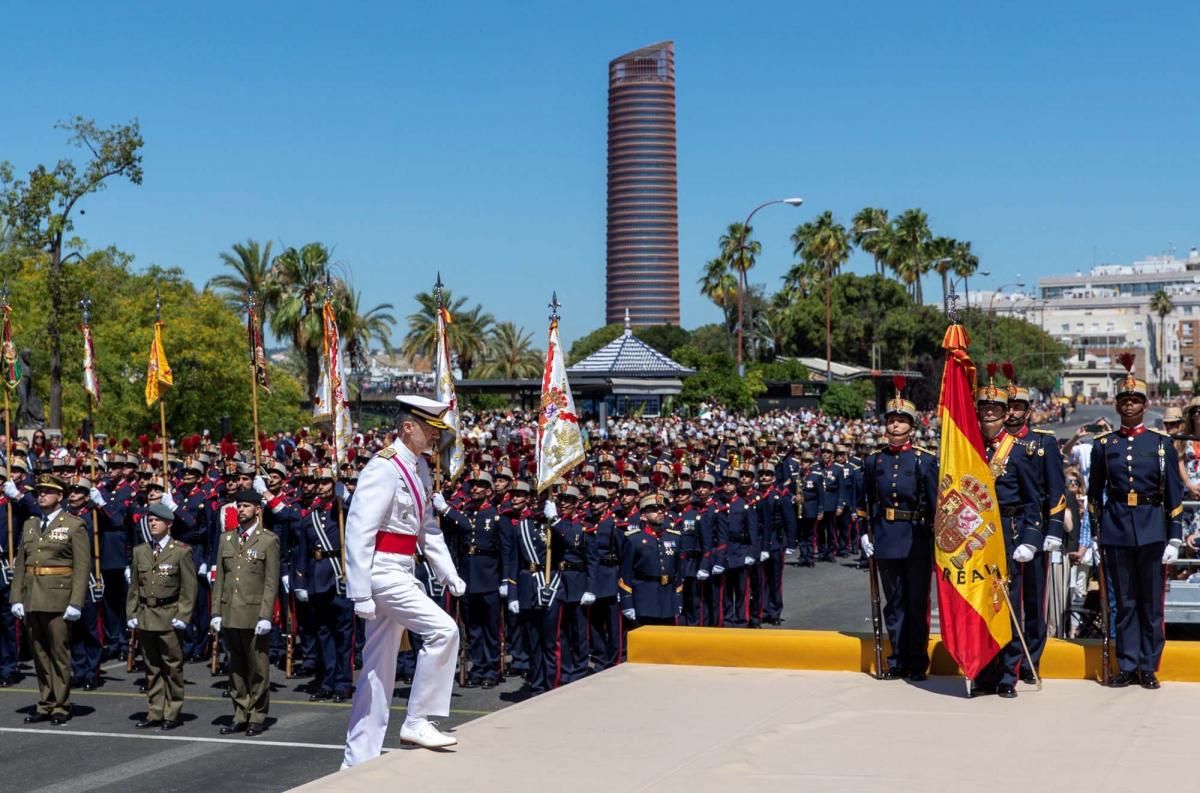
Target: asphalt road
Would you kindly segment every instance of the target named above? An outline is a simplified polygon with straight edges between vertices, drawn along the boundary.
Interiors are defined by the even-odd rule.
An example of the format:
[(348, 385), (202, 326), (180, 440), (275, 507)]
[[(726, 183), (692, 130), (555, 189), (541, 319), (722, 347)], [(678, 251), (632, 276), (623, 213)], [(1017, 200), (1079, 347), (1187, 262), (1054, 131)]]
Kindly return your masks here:
[[(217, 728), (230, 721), (231, 705), (222, 695), (226, 680), (212, 677), (204, 664), (188, 665), (184, 726), (170, 734), (137, 732), (132, 725), (145, 714), (145, 697), (137, 691), (137, 675), (126, 675), (123, 662), (116, 661), (104, 668), (104, 685), (95, 692), (73, 692), (74, 714), (68, 725), (59, 728), (21, 723), (37, 698), (31, 665), (22, 667), (27, 677), (15, 687), (0, 690), (0, 735), (4, 748), (0, 755), (0, 789), (37, 793), (142, 793), (236, 790), (252, 793), (280, 792), (335, 770), (340, 763), (349, 705), (327, 702), (311, 703), (302, 688), (307, 679), (286, 680), (277, 669), (274, 673), (269, 729), (257, 739), (219, 737)], [(856, 569), (853, 560), (843, 559), (834, 564), (823, 563), (812, 569), (786, 568), (784, 628), (870, 631), (867, 573)], [(519, 680), (511, 679), (494, 690), (455, 689), (450, 718), (442, 723), (450, 728), (521, 700)], [(1079, 424), (1114, 416), (1112, 406), (1082, 406), (1064, 425), (1046, 425), (1062, 436), (1069, 436)], [(397, 686), (387, 747), (396, 747), (407, 694), (406, 686)]]

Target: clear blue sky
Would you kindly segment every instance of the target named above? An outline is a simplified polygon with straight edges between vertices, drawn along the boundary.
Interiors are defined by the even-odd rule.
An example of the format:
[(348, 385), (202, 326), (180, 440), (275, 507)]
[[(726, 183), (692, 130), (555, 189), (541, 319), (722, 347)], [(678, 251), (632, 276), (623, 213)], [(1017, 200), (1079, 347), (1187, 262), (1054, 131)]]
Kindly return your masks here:
[[(685, 328), (719, 318), (694, 285), (723, 228), (765, 198), (802, 195), (804, 208), (773, 207), (755, 218), (763, 253), (753, 279), (775, 288), (792, 259), (788, 237), (796, 224), (828, 208), (843, 222), (865, 205), (926, 209), (935, 233), (971, 240), (994, 284), (1134, 258), (1200, 242), (1197, 150), (1200, 7), (1194, 3), (642, 2), (339, 3), (71, 3), (50, 14), (38, 3), (8, 3), (1, 12), (0, 156), (21, 169), (73, 153), (52, 123), (79, 113), (106, 125), (138, 117), (146, 139), (143, 186), (118, 185), (88, 201), (77, 230), (93, 247), (114, 244), (136, 255), (137, 265), (179, 265), (199, 284), (219, 271), (217, 254), (246, 237), (297, 245), (316, 239), (332, 245), (370, 303), (393, 302), (401, 324), (439, 268), (447, 285), (498, 316), (523, 324), (544, 347), (544, 307), (555, 288), (564, 306), (563, 335), (568, 340), (603, 323), (606, 67), (612, 57), (658, 40), (675, 40), (677, 56), (682, 315)], [(869, 271), (870, 259), (858, 256), (851, 269)]]

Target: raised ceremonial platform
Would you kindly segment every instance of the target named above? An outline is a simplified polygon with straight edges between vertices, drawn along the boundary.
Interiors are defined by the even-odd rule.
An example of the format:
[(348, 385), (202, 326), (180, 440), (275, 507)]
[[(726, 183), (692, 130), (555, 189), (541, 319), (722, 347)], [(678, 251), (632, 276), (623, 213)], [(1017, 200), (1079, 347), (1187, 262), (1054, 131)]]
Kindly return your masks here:
[[(878, 681), (863, 671), (872, 663), (871, 637), (816, 631), (742, 631), (645, 627), (630, 635), (630, 663), (464, 724), (455, 733), (461, 743), (448, 752), (400, 749), (352, 770), (336, 773), (295, 789), (307, 793), (355, 793), (420, 789), (473, 793), (507, 786), (566, 787), (574, 793), (625, 791), (853, 791), (857, 793), (963, 789), (1010, 793), (1015, 779), (1048, 790), (1122, 791), (1173, 786), (1181, 777), (1173, 758), (1190, 756), (1200, 724), (1200, 686), (1167, 683), (1159, 692), (1135, 687), (1113, 691), (1081, 678), (1089, 670), (1093, 647), (1059, 642), (1046, 651), (1048, 682), (1041, 691), (1022, 685), (1015, 701), (990, 696), (967, 700), (963, 679), (940, 667), (926, 682)], [(1200, 652), (1186, 643), (1169, 643), (1161, 677), (1166, 681), (1200, 677)], [(395, 719), (387, 744), (395, 747), (399, 723)], [(938, 666), (951, 662), (940, 649)]]

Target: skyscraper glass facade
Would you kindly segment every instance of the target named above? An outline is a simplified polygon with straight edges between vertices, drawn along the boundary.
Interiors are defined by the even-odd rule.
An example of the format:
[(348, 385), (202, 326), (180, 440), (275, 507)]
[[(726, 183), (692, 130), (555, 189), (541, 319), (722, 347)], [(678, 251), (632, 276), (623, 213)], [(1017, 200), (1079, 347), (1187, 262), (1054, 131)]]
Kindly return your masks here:
[(679, 324), (678, 225), (674, 58), (672, 42), (662, 42), (623, 55), (609, 63), (606, 322), (622, 322), (627, 308), (633, 325)]

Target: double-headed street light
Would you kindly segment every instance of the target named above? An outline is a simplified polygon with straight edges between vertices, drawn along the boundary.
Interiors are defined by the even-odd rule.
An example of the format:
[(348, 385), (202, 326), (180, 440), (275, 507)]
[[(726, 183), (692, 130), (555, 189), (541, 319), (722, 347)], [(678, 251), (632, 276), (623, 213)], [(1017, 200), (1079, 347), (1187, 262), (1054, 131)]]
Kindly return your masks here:
[[(737, 366), (740, 377), (745, 375), (743, 359), (743, 333), (744, 299), (746, 274), (745, 267), (739, 267), (738, 286), (737, 358)], [(775, 204), (786, 204), (797, 208), (803, 204), (805, 199), (798, 197), (768, 200), (757, 206), (751, 211), (742, 225), (737, 249), (739, 257), (744, 257), (744, 253), (750, 221), (759, 210)]]
[(1022, 290), (1025, 286), (1025, 282), (1019, 281), (1002, 285), (993, 291), (988, 303), (988, 312), (989, 316), (988, 331), (988, 343), (987, 347), (989, 358), (992, 351), (992, 335), (995, 322), (995, 316), (993, 308), (995, 297), (1005, 289), (1011, 287), (1015, 287)]

